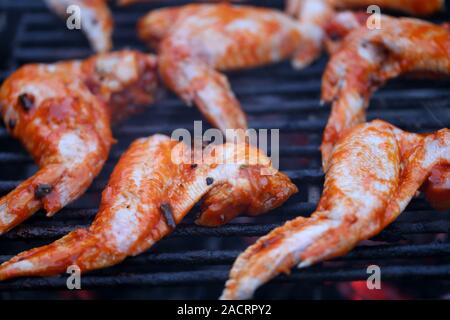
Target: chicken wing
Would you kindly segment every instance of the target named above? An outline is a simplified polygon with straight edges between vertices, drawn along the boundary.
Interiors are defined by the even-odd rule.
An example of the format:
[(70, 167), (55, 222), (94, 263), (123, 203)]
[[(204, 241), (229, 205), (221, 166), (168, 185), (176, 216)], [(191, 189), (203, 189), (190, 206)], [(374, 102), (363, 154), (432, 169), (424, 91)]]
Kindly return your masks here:
[(222, 299), (243, 299), (250, 298), (258, 287), (282, 272), (288, 273), (293, 266), (304, 268), (321, 261), (346, 254), (361, 241), (371, 238), (380, 232), (402, 212), (429, 175), (433, 167), (440, 164), (450, 164), (450, 130), (446, 129), (424, 137), (404, 132), (382, 121), (375, 121), (370, 123), (362, 124), (350, 130), (338, 143), (330, 160), (330, 165), (326, 176), (324, 190), (316, 211), (309, 218), (299, 217), (274, 230), (260, 239), (237, 258), (231, 270)]
[[(68, 266), (75, 264), (84, 272), (117, 264), (127, 257), (139, 254), (170, 233), (196, 203), (204, 196), (205, 202), (199, 223), (210, 225), (223, 224), (238, 214), (245, 212), (260, 214), (279, 206), (298, 190), (283, 173), (277, 172), (266, 176), (261, 174), (262, 169), (271, 169), (271, 161), (258, 150), (245, 144), (228, 144), (215, 146), (206, 153), (200, 163), (195, 164), (191, 161), (192, 153), (183, 142), (176, 142), (163, 135), (156, 135), (149, 138), (139, 139), (124, 153), (111, 176), (108, 184), (102, 195), (102, 200), (99, 211), (92, 225), (87, 229), (78, 229), (51, 244), (22, 253), (0, 266), (0, 280), (22, 276), (37, 276), (52, 275), (64, 272)], [(228, 208), (234, 212), (229, 216)], [(223, 193), (226, 188), (231, 193)]]
[[(414, 72), (419, 73), (433, 73), (450, 75), (450, 31), (446, 28), (419, 20), (404, 18), (394, 18), (382, 16), (381, 22), (382, 30), (370, 30), (365, 27), (361, 27), (351, 33), (345, 38), (337, 51), (332, 56), (323, 77), (322, 88), (322, 101), (332, 103), (331, 115), (325, 129), (321, 149), (324, 168), (326, 170), (335, 143), (345, 130), (365, 121), (366, 117), (366, 110), (373, 92), (389, 80), (402, 74)], [(436, 208), (449, 208), (448, 197), (450, 197), (450, 174), (448, 168), (440, 170), (436, 168), (427, 185), (427, 197)], [(340, 15), (351, 15), (351, 13), (343, 13)]]
[(45, 0), (48, 7), (64, 19), (70, 13), (67, 11), (69, 6), (74, 5), (80, 9), (81, 27), (83, 31), (86, 35), (89, 41), (96, 52), (105, 52), (111, 50), (112, 46), (113, 19), (106, 0)]
[(158, 48), (159, 58), (159, 70), (164, 82), (188, 104), (195, 103), (210, 122), (221, 130), (247, 128), (247, 123), (244, 114), (225, 77), (219, 71), (254, 67), (275, 62), (291, 57), (304, 46), (306, 47), (312, 43), (319, 43), (316, 39), (316, 31), (306, 26), (302, 28), (298, 22), (284, 14), (272, 9), (224, 4), (192, 4), (187, 6), (167, 8), (153, 11), (139, 21), (138, 32), (141, 39), (150, 45)]
[[(418, 0), (322, 0), (319, 0), (330, 8), (338, 10), (347, 9), (364, 9), (374, 5), (387, 9), (395, 10), (414, 15), (429, 15), (443, 10), (445, 4), (445, 0), (432, 0), (428, 1)], [(303, 14), (302, 9), (304, 3), (311, 0), (286, 0), (286, 11), (291, 15), (299, 17)], [(318, 11), (321, 7), (317, 7)]]
[(151, 102), (156, 85), (156, 62), (154, 57), (131, 51), (124, 51), (115, 53), (102, 54), (83, 61), (74, 61), (48, 65), (40, 64), (26, 65), (15, 72), (4, 82), (0, 89), (0, 109), (8, 131), (15, 137), (19, 139), (38, 164), (40, 168), (38, 172), (0, 200), (0, 234), (4, 233), (20, 223), (43, 207), (50, 216), (81, 195), (100, 171), (108, 155), (113, 140), (110, 127), (110, 118), (113, 113), (127, 114), (128, 104)]
[[(382, 8), (391, 9), (401, 11), (415, 15), (428, 15), (444, 9), (444, 0), (425, 1), (419, 0), (402, 0), (398, 1), (394, 0), (286, 0), (286, 12), (292, 16), (297, 17), (302, 25), (307, 26), (311, 30), (315, 30), (316, 38), (316, 44), (302, 47), (305, 52), (299, 52), (296, 58), (294, 66), (298, 68), (303, 68), (318, 58), (322, 52), (323, 45), (326, 44), (328, 50), (334, 49), (331, 45), (335, 43), (326, 39), (330, 37), (336, 32), (329, 23), (338, 10), (343, 9), (362, 8), (366, 8), (372, 5), (376, 5)], [(349, 30), (358, 27), (362, 21), (365, 23), (367, 19), (367, 15), (341, 16), (343, 20), (339, 27)], [(364, 21), (360, 20), (355, 24), (353, 18), (356, 17), (361, 18), (365, 17)]]
[(426, 15), (430, 15), (437, 12), (443, 10), (445, 4), (445, 0), (429, 0), (425, 1), (421, 0), (327, 0), (334, 8), (341, 9), (357, 9), (366, 8), (372, 5), (376, 5), (383, 8), (394, 10), (407, 13), (413, 15), (421, 16)]

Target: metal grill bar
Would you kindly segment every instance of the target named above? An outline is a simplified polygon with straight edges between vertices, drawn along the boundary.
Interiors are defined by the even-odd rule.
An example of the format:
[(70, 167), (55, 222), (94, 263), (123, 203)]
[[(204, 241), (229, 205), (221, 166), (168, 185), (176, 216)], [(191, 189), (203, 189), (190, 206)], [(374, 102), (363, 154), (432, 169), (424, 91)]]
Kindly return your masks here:
[[(320, 156), (319, 151), (319, 146), (307, 145), (309, 146), (300, 146), (284, 147), (280, 147), (280, 153), (284, 156), (311, 157), (316, 156)], [(13, 163), (34, 163), (32, 159), (29, 155), (23, 153), (9, 152), (0, 152), (0, 164)], [(116, 160), (120, 158), (120, 157), (126, 149), (121, 149), (121, 150), (113, 152), (110, 155), (109, 160)], [(0, 185), (0, 190), (2, 190), (1, 183)]]
[[(44, 218), (40, 220), (36, 217), (37, 222), (43, 222), (52, 224), (54, 219), (58, 220), (55, 223), (57, 224), (60, 219), (63, 219), (68, 221), (89, 219), (93, 219), (99, 210), (95, 209), (88, 209), (78, 208), (70, 209), (66, 208), (63, 212), (50, 219)], [(316, 208), (316, 203), (300, 202), (292, 204), (287, 204), (282, 207), (275, 210), (271, 213), (265, 214), (268, 216), (277, 216), (284, 215), (282, 217), (304, 215), (310, 215)], [(420, 216), (426, 217), (427, 221), (430, 222), (444, 220), (450, 218), (450, 213), (438, 213), (434, 215), (428, 211), (429, 207), (425, 200), (419, 201), (418, 199), (414, 204), (410, 205), (409, 210), (404, 213), (401, 217), (409, 217)]]
[[(22, 0), (18, 1), (12, 0), (3, 0), (2, 4), (2, 8), (9, 10), (29, 11), (36, 10), (46, 10), (46, 6), (42, 1), (30, 0)], [(188, 2), (207, 2), (207, 0), (195, 0), (191, 1), (183, 0), (153, 0), (146, 4), (138, 4), (134, 6), (134, 8), (141, 8), (169, 6), (173, 6), (186, 4)], [(241, 1), (247, 3), (257, 3), (261, 5), (275, 7), (279, 7), (283, 5), (282, 0), (249, 0), (247, 1)], [(128, 8), (127, 6), (122, 8)], [(133, 8), (133, 6), (129, 7)]]
[[(84, 289), (105, 287), (134, 286), (181, 286), (185, 285), (220, 284), (224, 283), (228, 277), (228, 271), (213, 270), (215, 271), (194, 271), (142, 274), (135, 274), (117, 275), (112, 277), (108, 276), (95, 276), (83, 277), (82, 284)], [(287, 283), (309, 281), (319, 282), (326, 281), (347, 281), (363, 279), (367, 277), (367, 269), (361, 268), (351, 268), (341, 269), (331, 268), (323, 269), (313, 268), (292, 273), (289, 277), (281, 276), (272, 281), (272, 283), (289, 282)], [(450, 277), (450, 264), (442, 265), (392, 265), (383, 267), (383, 279), (406, 279), (410, 280), (419, 279), (432, 279), (446, 277)], [(10, 283), (5, 282), (0, 284), (0, 290), (11, 289), (21, 290), (26, 289), (41, 289), (62, 288), (66, 287), (66, 278), (62, 277), (52, 277), (50, 278), (42, 278), (20, 279)]]
[[(303, 182), (310, 181), (315, 181), (319, 180), (323, 178), (323, 174), (320, 170), (310, 169), (305, 169), (301, 170), (296, 170), (284, 172), (293, 180), (302, 180)], [(0, 181), (0, 192), (5, 192), (9, 191), (13, 189), (19, 185), (21, 181), (8, 181), (2, 180), (4, 181)], [(92, 191), (102, 191), (106, 185), (107, 181), (100, 181), (96, 180), (92, 185), (90, 189)]]
[[(257, 237), (265, 235), (273, 229), (283, 224), (282, 223), (254, 224), (230, 224), (217, 228), (212, 228), (202, 227), (192, 224), (180, 224), (171, 236), (174, 237), (232, 237), (238, 236), (249, 237)], [(398, 241), (405, 238), (403, 236), (414, 234), (425, 234), (448, 233), (450, 230), (450, 222), (447, 220), (436, 220), (428, 222), (396, 222), (389, 226), (379, 235), (375, 239), (382, 241)], [(50, 224), (52, 225), (40, 226), (36, 224), (31, 227), (24, 225), (2, 236), (6, 239), (25, 239), (29, 240), (36, 239), (53, 239), (62, 237), (74, 229), (86, 227), (86, 225), (74, 225), (68, 226), (64, 223), (59, 223), (55, 221)]]
[[(286, 133), (291, 132), (315, 133), (323, 129), (326, 123), (325, 119), (315, 120), (317, 119), (305, 120), (289, 120), (288, 119), (281, 121), (272, 121), (268, 124), (267, 121), (251, 121), (250, 126), (255, 129), (279, 129)], [(417, 112), (411, 116), (411, 112), (408, 112), (411, 117), (401, 117), (401, 115), (393, 115), (381, 117), (374, 117), (369, 114), (369, 120), (376, 118), (382, 118), (386, 121), (395, 123), (405, 129), (413, 132), (430, 131), (436, 128), (436, 123), (432, 122), (428, 119), (420, 118), (423, 114), (423, 112)], [(182, 124), (177, 124), (174, 123), (166, 125), (157, 125), (135, 126), (126, 125), (116, 130), (116, 136), (148, 136), (157, 133), (164, 133), (169, 134), (175, 130), (183, 127)], [(450, 116), (444, 116), (439, 118), (439, 124), (443, 127), (450, 127)], [(4, 128), (0, 130), (0, 138), (6, 137), (8, 134)]]
[[(219, 252), (206, 250), (201, 250), (197, 251), (189, 251), (181, 253), (156, 253), (152, 252), (128, 259), (125, 263), (127, 266), (132, 265), (155, 265), (159, 264), (182, 265), (202, 265), (211, 264), (215, 265), (228, 264), (232, 263), (241, 252), (238, 250), (223, 250)], [(422, 245), (401, 245), (366, 247), (359, 247), (344, 257), (335, 260), (335, 261), (358, 260), (383, 260), (395, 258), (409, 258), (443, 256), (450, 254), (450, 244), (436, 243)], [(8, 260), (13, 256), (7, 255), (0, 255), (0, 263)]]

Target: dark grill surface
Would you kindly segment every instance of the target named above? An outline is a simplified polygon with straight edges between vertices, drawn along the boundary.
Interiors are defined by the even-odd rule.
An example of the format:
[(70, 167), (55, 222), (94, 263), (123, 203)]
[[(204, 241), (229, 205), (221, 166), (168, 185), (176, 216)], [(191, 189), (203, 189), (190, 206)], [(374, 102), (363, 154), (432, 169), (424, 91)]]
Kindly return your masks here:
[[(284, 206), (264, 216), (253, 218), (242, 217), (223, 227), (212, 229), (195, 226), (193, 220), (194, 212), (169, 236), (147, 252), (114, 267), (81, 276), (83, 293), (73, 293), (65, 289), (66, 277), (31, 278), (0, 282), (0, 297), (7, 298), (31, 297), (82, 298), (108, 297), (115, 298), (217, 298), (227, 277), (229, 269), (236, 256), (254, 240), (289, 219), (299, 215), (308, 216), (312, 213), (320, 195), (323, 179), (318, 148), (330, 108), (319, 106), (321, 76), (326, 62), (326, 57), (305, 71), (294, 71), (288, 62), (259, 69), (229, 73), (230, 80), (234, 90), (248, 114), (251, 128), (280, 128), (281, 169), (289, 174), (301, 191)], [(381, 265), (382, 278), (413, 297), (438, 298), (450, 293), (450, 243), (448, 237), (450, 226), (450, 212), (434, 212), (422, 197), (415, 199), (399, 219), (374, 239), (365, 242), (347, 256), (301, 271), (294, 271), (290, 277), (280, 276), (257, 292), (258, 298), (344, 298), (336, 284), (343, 281), (367, 279), (366, 267), (372, 264)], [(195, 108), (187, 108), (173, 94), (167, 93), (143, 114), (128, 120), (115, 129), (115, 137), (120, 141), (114, 147), (109, 161), (101, 174), (84, 196), (49, 220), (42, 211), (21, 226), (3, 236), (0, 242), (0, 263), (20, 251), (51, 242), (78, 227), (87, 226), (96, 214), (101, 191), (119, 156), (135, 138), (158, 133), (170, 134), (176, 128), (193, 129), (193, 120), (200, 120), (201, 116)], [(23, 64), (33, 62), (49, 62), (72, 58), (83, 58), (92, 53), (82, 33), (65, 30), (63, 22), (48, 12), (40, 0), (5, 0), (3, 6), (8, 15), (7, 29), (2, 38), (12, 38), (1, 45), (7, 54), (0, 64), (0, 82), (13, 70)], [(369, 112), (369, 119), (381, 118), (409, 131), (422, 132), (431, 131), (450, 126), (450, 80), (429, 81), (403, 79), (394, 81), (374, 95)], [(5, 194), (38, 169), (18, 142), (10, 138), (4, 129), (0, 129), (0, 194)], [(135, 21), (150, 9), (165, 4), (181, 4), (187, 1), (162, 1), (151, 5), (138, 5), (125, 8), (114, 8), (116, 26), (114, 38), (116, 49), (127, 47), (146, 50), (135, 36)], [(259, 4), (280, 7), (282, 1), (260, 1)], [(446, 15), (442, 14), (432, 20), (445, 21)]]

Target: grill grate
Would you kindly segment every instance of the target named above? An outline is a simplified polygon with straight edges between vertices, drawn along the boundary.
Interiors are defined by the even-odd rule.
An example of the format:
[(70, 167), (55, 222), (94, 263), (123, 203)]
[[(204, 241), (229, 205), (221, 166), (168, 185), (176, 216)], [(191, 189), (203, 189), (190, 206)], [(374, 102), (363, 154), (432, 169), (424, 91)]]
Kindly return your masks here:
[[(315, 208), (323, 181), (318, 148), (330, 108), (319, 105), (321, 75), (326, 62), (325, 58), (303, 72), (295, 72), (287, 62), (268, 67), (229, 74), (231, 83), (249, 117), (250, 126), (254, 128), (279, 128), (281, 167), (294, 181), (301, 191), (282, 208), (258, 218), (242, 217), (223, 227), (212, 229), (194, 226), (192, 213), (172, 234), (146, 253), (112, 268), (87, 274), (82, 277), (82, 287), (105, 295), (100, 288), (118, 286), (122, 288), (145, 289), (144, 297), (171, 298), (214, 298), (218, 296), (233, 260), (252, 241), (251, 237), (260, 236), (289, 219), (298, 215), (308, 216)], [(302, 297), (310, 298), (329, 297), (325, 283), (353, 280), (366, 280), (366, 267), (375, 263), (381, 266), (383, 279), (400, 281), (406, 279), (420, 283), (420, 279), (436, 279), (448, 285), (450, 281), (450, 245), (447, 235), (450, 229), (450, 212), (439, 213), (432, 210), (423, 198), (418, 197), (401, 217), (372, 241), (368, 241), (346, 256), (306, 270), (296, 271), (289, 277), (281, 276), (258, 292), (259, 297), (275, 298)], [(197, 110), (187, 108), (172, 94), (167, 93), (163, 99), (144, 113), (115, 128), (114, 133), (119, 142), (113, 149), (109, 160), (102, 173), (85, 195), (49, 220), (41, 212), (19, 227), (3, 236), (0, 242), (0, 263), (19, 251), (48, 243), (76, 228), (88, 225), (96, 213), (101, 191), (119, 156), (135, 138), (156, 133), (169, 133), (178, 128), (192, 129), (194, 120), (202, 119)], [(82, 34), (64, 30), (63, 23), (48, 12), (41, 1), (7, 1), (3, 3), (9, 15), (16, 21), (6, 71), (0, 71), (0, 82), (12, 70), (25, 63), (54, 61), (88, 56), (91, 52)], [(369, 119), (381, 118), (408, 130), (419, 132), (430, 131), (450, 126), (450, 100), (449, 79), (435, 82), (403, 79), (391, 83), (375, 95), (369, 111)], [(36, 170), (36, 166), (19, 144), (8, 136), (3, 127), (0, 131), (0, 194), (6, 193)], [(135, 36), (134, 25), (138, 17), (151, 8), (163, 5), (161, 3), (133, 6), (114, 10), (116, 25), (114, 40), (117, 49), (128, 47), (146, 50)], [(0, 292), (9, 297), (13, 297), (24, 288), (28, 294), (45, 289), (65, 289), (66, 277), (20, 279), (0, 283)], [(265, 1), (259, 4), (281, 7), (282, 1)], [(181, 4), (187, 1), (165, 1), (164, 4)], [(114, 293), (114, 297), (124, 294), (121, 290)], [(275, 286), (277, 293), (269, 289)], [(449, 16), (441, 15), (438, 20)]]

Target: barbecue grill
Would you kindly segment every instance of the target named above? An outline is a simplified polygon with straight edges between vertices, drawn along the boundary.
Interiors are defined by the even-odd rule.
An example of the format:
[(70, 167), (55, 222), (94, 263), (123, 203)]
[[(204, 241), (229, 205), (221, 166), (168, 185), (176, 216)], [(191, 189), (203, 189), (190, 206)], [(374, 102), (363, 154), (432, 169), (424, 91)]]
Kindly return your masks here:
[[(280, 129), (280, 168), (290, 176), (301, 191), (281, 208), (266, 215), (254, 218), (241, 217), (226, 226), (212, 229), (197, 226), (193, 223), (195, 209), (174, 232), (147, 252), (114, 267), (83, 275), (81, 279), (82, 293), (70, 291), (66, 288), (67, 275), (45, 278), (25, 278), (0, 283), (0, 298), (157, 298), (214, 299), (219, 296), (233, 261), (252, 241), (287, 220), (299, 215), (308, 216), (313, 212), (320, 195), (323, 182), (319, 146), (330, 108), (319, 105), (321, 78), (326, 62), (325, 58), (303, 71), (294, 71), (288, 62), (257, 69), (229, 73), (231, 84), (248, 115), (250, 127), (258, 129)], [(441, 298), (450, 293), (450, 212), (437, 212), (431, 209), (423, 197), (417, 197), (399, 219), (374, 239), (365, 242), (348, 255), (305, 270), (294, 271), (290, 277), (280, 276), (257, 291), (257, 298), (349, 298), (340, 289), (339, 283), (367, 279), (367, 267), (373, 264), (380, 265), (382, 280), (412, 298)], [(89, 225), (97, 211), (101, 192), (118, 158), (134, 139), (156, 133), (170, 134), (176, 128), (193, 129), (193, 121), (201, 119), (200, 113), (195, 109), (188, 108), (172, 94), (166, 92), (157, 103), (138, 116), (129, 119), (115, 128), (114, 133), (119, 142), (113, 149), (108, 163), (85, 195), (49, 220), (42, 212), (2, 237), (0, 241), (0, 263), (20, 251), (48, 243), (66, 234), (75, 228)], [(40, 0), (2, 0), (0, 4), (7, 16), (7, 26), (0, 35), (9, 40), (1, 44), (5, 55), (0, 62), (0, 82), (13, 70), (25, 63), (46, 62), (85, 57), (93, 53), (81, 32), (66, 30), (62, 21), (49, 12)], [(450, 80), (432, 80), (402, 79), (391, 82), (373, 97), (368, 115), (369, 119), (381, 118), (404, 129), (416, 132), (427, 132), (450, 126)], [(5, 129), (0, 128), (0, 194), (5, 194), (34, 172), (38, 168), (18, 143), (9, 136)], [(122, 8), (113, 7), (116, 24), (114, 36), (115, 50), (126, 47), (147, 50), (135, 36), (135, 24), (138, 18), (153, 8), (170, 5), (178, 5), (188, 2), (168, 0)], [(282, 1), (253, 1), (258, 5), (282, 8)], [(450, 10), (431, 19), (436, 22), (450, 19)]]

